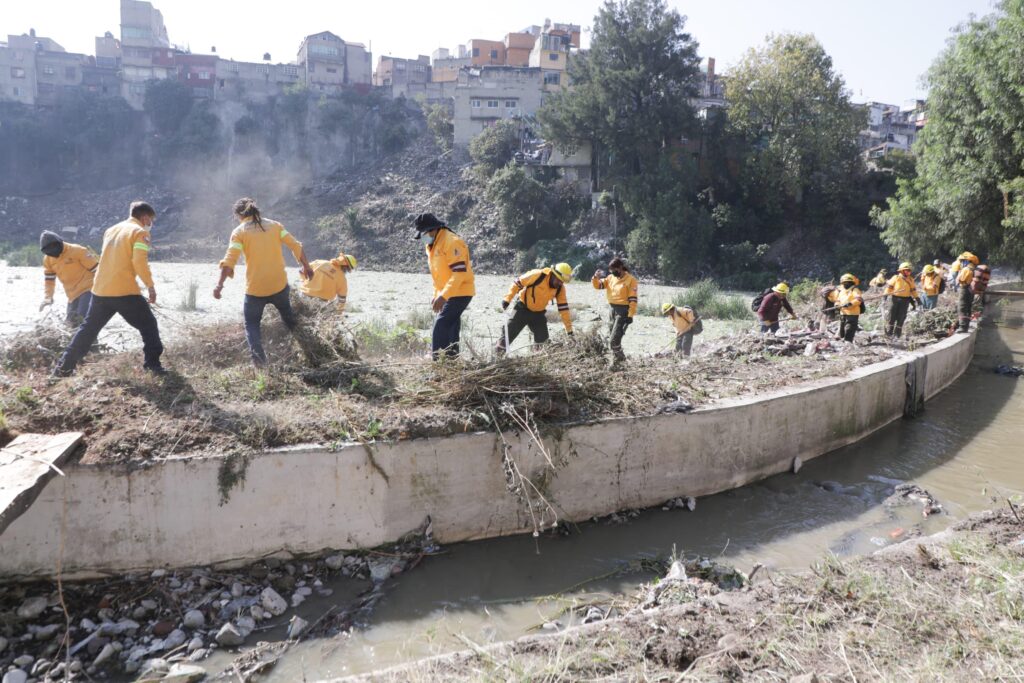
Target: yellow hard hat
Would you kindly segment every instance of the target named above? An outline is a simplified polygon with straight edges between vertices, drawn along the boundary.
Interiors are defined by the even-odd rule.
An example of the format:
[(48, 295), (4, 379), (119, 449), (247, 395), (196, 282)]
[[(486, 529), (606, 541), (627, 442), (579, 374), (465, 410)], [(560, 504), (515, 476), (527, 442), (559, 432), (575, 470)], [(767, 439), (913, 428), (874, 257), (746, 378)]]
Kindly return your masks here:
[(840, 279), (840, 283), (851, 282), (855, 284), (859, 284), (858, 278), (852, 274), (848, 273), (842, 275)]
[(670, 303), (663, 303), (661, 306), (662, 315), (667, 315), (674, 309), (674, 305)]
[(343, 256), (348, 262), (350, 266), (353, 271), (357, 266), (357, 258), (350, 254), (348, 254)]
[(772, 288), (773, 291), (780, 294), (788, 294), (791, 288), (784, 282), (779, 284)]
[(930, 274), (935, 272), (936, 270), (934, 265), (929, 264), (924, 267), (924, 272)]
[(898, 271), (908, 270), (913, 270), (913, 264), (912, 264), (908, 262), (904, 262), (899, 265)]
[(572, 277), (572, 267), (567, 263), (562, 262), (551, 267), (556, 276), (564, 283), (568, 283)]
[(968, 260), (975, 265), (978, 265), (979, 261), (978, 257), (969, 251), (965, 251), (964, 253), (960, 255), (960, 259)]

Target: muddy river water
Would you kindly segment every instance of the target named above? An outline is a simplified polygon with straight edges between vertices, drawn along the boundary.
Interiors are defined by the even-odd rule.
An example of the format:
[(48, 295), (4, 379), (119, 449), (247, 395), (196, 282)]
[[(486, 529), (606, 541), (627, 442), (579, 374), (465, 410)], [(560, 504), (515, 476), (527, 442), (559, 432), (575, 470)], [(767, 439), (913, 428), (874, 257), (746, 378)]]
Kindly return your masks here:
[[(970, 368), (960, 380), (928, 404), (920, 418), (896, 422), (860, 442), (810, 462), (796, 475), (780, 475), (742, 489), (698, 500), (696, 510), (650, 510), (621, 523), (599, 522), (582, 525), (578, 534), (536, 539), (524, 536), (448, 546), (413, 570), (386, 583), (383, 597), (351, 636), (305, 642), (292, 649), (269, 674), (270, 681), (314, 680), (364, 672), (481, 643), (511, 639), (534, 631), (547, 622), (570, 625), (563, 608), (598, 596), (631, 591), (650, 576), (639, 568), (640, 560), (679, 554), (712, 556), (748, 571), (756, 561), (773, 570), (799, 570), (832, 552), (841, 556), (865, 553), (912, 533), (934, 533), (971, 512), (996, 506), (1024, 491), (1024, 380), (998, 375), (992, 369), (1001, 364), (1024, 365), (1024, 300), (1010, 306), (991, 306)], [(165, 305), (168, 335), (193, 321), (240, 318), (241, 281), (231, 282), (228, 299), (216, 303), (207, 293), (215, 275), (211, 267), (154, 264)], [(353, 299), (365, 317), (371, 307), (357, 293), (360, 286), (374, 290), (373, 301), (396, 314), (425, 302), (423, 276), (359, 273), (352, 279)], [(38, 270), (6, 268), (0, 274), (7, 300), (0, 312), (0, 335), (26, 328), (42, 296)], [(881, 505), (896, 483), (907, 481), (927, 488), (944, 505), (945, 513), (924, 519), (917, 507), (891, 509)], [(336, 601), (351, 598), (356, 585), (338, 585), (332, 597), (306, 601), (302, 614), (315, 619)], [(649, 318), (635, 332), (632, 343), (650, 349), (664, 338), (660, 319)], [(202, 280), (197, 313), (174, 310), (189, 279)], [(585, 317), (602, 308), (600, 298), (588, 286), (577, 289)], [(508, 283), (504, 278), (483, 281), (487, 295), (494, 299)], [(231, 656), (218, 653), (203, 664), (212, 672), (230, 664)], [(668, 296), (670, 291), (651, 288), (651, 295)]]
[[(915, 533), (932, 534), (970, 513), (998, 506), (1024, 492), (1024, 380), (998, 375), (992, 369), (1003, 363), (1024, 364), (1024, 301), (994, 308), (981, 333), (974, 362), (962, 378), (927, 405), (921, 417), (894, 423), (862, 441), (807, 463), (797, 475), (781, 475), (738, 490), (699, 500), (696, 510), (647, 511), (623, 523), (598, 522), (582, 526), (579, 535), (536, 539), (524, 536), (449, 546), (408, 574), (394, 578), (362, 628), (338, 639), (307, 642), (290, 651), (269, 676), (274, 681), (313, 680), (363, 672), (480, 643), (511, 639), (534, 631), (549, 622), (570, 625), (563, 608), (603, 595), (630, 591), (650, 577), (639, 568), (641, 558), (665, 557), (674, 552), (713, 556), (748, 571), (756, 561), (774, 570), (800, 570), (831, 553), (841, 556), (866, 553)], [(914, 482), (931, 491), (944, 507), (946, 513), (923, 519), (919, 507), (889, 508), (881, 504), (899, 482)], [(226, 663), (229, 658), (220, 654), (208, 664)], [(314, 615), (330, 605), (308, 606)]]

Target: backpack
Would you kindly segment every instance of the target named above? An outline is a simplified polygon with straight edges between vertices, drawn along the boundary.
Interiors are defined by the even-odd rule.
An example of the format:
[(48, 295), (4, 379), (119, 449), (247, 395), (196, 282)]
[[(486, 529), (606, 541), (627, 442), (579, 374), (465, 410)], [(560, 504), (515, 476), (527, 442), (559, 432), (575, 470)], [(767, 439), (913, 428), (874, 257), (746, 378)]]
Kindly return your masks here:
[(772, 290), (770, 288), (765, 290), (758, 295), (754, 297), (751, 303), (751, 307), (752, 311), (756, 313), (759, 309), (764, 299)]
[[(703, 330), (703, 326), (702, 319), (698, 316), (695, 321), (690, 331), (693, 335), (697, 335), (701, 334)], [(696, 316), (696, 311), (694, 311), (694, 312)]]
[(945, 292), (947, 285), (945, 277), (940, 277), (939, 282), (939, 289), (938, 291), (940, 295)]

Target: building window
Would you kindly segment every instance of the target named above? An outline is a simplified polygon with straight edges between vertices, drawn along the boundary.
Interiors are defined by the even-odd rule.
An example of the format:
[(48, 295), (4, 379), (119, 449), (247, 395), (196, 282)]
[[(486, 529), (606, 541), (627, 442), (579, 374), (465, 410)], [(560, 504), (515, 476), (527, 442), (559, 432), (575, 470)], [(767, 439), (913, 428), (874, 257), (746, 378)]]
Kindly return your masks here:
[(73, 67), (65, 67), (65, 78), (70, 79), (76, 79), (76, 69)]
[(12, 89), (12, 93), (15, 97), (19, 97), (22, 95), (22, 91), (20, 87), (15, 85)]
[(472, 101), (471, 99), (471, 107), (477, 109), (481, 107), (481, 100), (477, 99), (473, 99)]
[(45, 94), (54, 92), (54, 85), (50, 83), (38, 83), (38, 90), (39, 94)]
[(339, 51), (337, 47), (314, 44), (309, 46), (308, 50), (310, 54), (334, 57), (339, 56)]
[(202, 80), (210, 80), (211, 76), (210, 72), (205, 71), (201, 71), (199, 74), (199, 79)]
[(548, 57), (550, 62), (551, 61), (558, 61), (559, 59), (559, 54), (555, 53), (549, 53)]
[(146, 90), (145, 84), (132, 84), (129, 88), (130, 94), (137, 95), (144, 95)]
[(152, 35), (150, 30), (146, 28), (126, 26), (122, 28), (122, 39), (150, 39)]
[(488, 100), (487, 103), (487, 108), (491, 109), (495, 109), (498, 108), (498, 100)]
[(54, 75), (55, 73), (55, 69), (51, 66), (44, 66), (42, 70), (45, 75)]
[(560, 85), (560, 73), (556, 72), (550, 72), (544, 74), (544, 85)]
[(284, 75), (293, 77), (297, 77), (298, 75), (297, 67), (293, 66), (284, 66), (283, 71)]
[(509, 109), (513, 109), (517, 108), (517, 101), (515, 100), (506, 100), (505, 103), (505, 107)]
[(337, 69), (335, 68), (328, 67), (326, 70), (328, 74), (329, 73), (333, 74), (337, 73)]
[(11, 67), (11, 78), (25, 78), (25, 70), (20, 67)]
[(266, 65), (259, 65), (261, 66), (257, 66), (256, 70), (258, 74), (265, 75), (269, 75), (269, 67)]
[(490, 53), (490, 58), (493, 59), (497, 59), (498, 55), (498, 51), (496, 50), (491, 50)]
[(480, 55), (480, 49), (475, 47), (472, 49), (473, 57), (479, 57)]

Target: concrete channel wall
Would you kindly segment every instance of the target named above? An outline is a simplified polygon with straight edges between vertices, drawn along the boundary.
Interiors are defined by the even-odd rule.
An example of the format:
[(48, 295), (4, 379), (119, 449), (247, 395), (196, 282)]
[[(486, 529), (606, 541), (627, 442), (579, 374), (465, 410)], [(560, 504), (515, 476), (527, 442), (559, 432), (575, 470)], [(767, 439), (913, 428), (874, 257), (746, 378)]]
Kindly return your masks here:
[(510, 462), (537, 487), (530, 498), (537, 503), (541, 494), (565, 521), (579, 521), (625, 509), (650, 507), (679, 496), (705, 496), (790, 470), (796, 457), (805, 461), (858, 440), (903, 415), (914, 366), (918, 393), (929, 399), (953, 382), (969, 366), (977, 332), (944, 340), (920, 352), (855, 370), (845, 377), (833, 378), (754, 398), (728, 401), (689, 413), (618, 419), (565, 428), (544, 438), (546, 455), (528, 436), (486, 433), (344, 447), (334, 451), (318, 446), (295, 447), (258, 454), (242, 464), (223, 458), (182, 458), (135, 469), (75, 465), (49, 483), (32, 507), (0, 536), (0, 577), (51, 576), (59, 568), (71, 575), (250, 561), (279, 552), (306, 553), (329, 549), (370, 548), (393, 541), (431, 518), (435, 539), (447, 543), (532, 531), (535, 517), (551, 522), (546, 505), (531, 506), (509, 491), (504, 466)]

